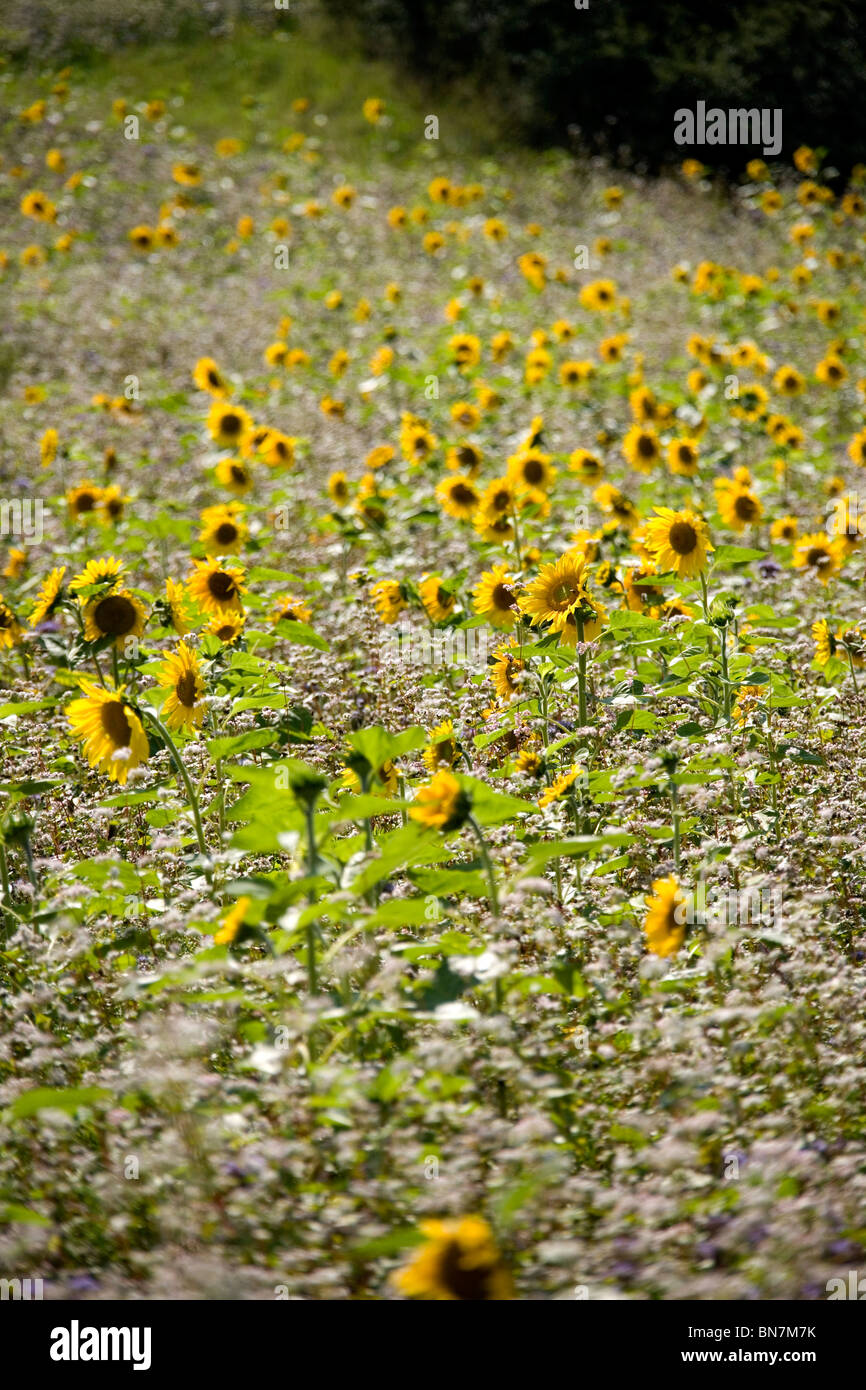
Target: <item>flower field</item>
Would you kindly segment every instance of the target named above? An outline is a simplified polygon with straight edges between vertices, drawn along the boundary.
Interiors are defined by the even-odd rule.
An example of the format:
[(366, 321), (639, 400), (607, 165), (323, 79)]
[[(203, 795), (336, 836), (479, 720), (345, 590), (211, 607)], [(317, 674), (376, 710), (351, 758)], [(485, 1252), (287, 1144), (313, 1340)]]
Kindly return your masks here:
[(693, 160), (655, 181), (554, 152), (506, 150), (466, 101), (431, 108), (387, 70), (335, 52), (304, 30), (172, 48), (133, 48), (81, 68), (0, 67), (2, 570), (0, 613), (0, 1268), (43, 1278), (48, 1298), (811, 1300), (865, 1259), (866, 1230), (863, 824), (865, 809), (866, 166), (840, 185), (829, 152), (800, 147), (724, 186)]

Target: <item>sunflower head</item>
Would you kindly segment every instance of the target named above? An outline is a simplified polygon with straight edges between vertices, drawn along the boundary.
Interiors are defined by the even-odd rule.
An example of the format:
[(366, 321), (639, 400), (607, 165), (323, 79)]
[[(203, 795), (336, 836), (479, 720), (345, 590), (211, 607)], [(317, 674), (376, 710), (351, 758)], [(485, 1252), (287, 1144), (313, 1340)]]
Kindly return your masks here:
[(448, 833), (457, 829), (466, 821), (471, 809), (471, 799), (452, 772), (447, 769), (439, 769), (429, 783), (421, 787), (409, 811), (410, 817), (423, 826)]
[(202, 723), (205, 711), (204, 700), (204, 682), (197, 653), (181, 641), (175, 652), (166, 655), (159, 670), (157, 678), (160, 685), (169, 689), (163, 708), (163, 714), (167, 727), (172, 730), (195, 731)]
[(450, 1220), (430, 1220), (422, 1223), (421, 1230), (426, 1239), (409, 1263), (391, 1277), (395, 1287), (408, 1297), (437, 1301), (508, 1301), (514, 1298), (512, 1282), (502, 1260), (489, 1225), (480, 1217), (471, 1216)]
[(84, 754), (90, 765), (124, 786), (130, 771), (148, 760), (149, 752), (148, 739), (138, 715), (124, 697), (124, 686), (113, 691), (89, 682), (83, 682), (81, 698), (72, 701), (67, 710), (67, 715), (74, 737), (81, 742)]
[(647, 911), (643, 925), (649, 952), (662, 957), (667, 957), (676, 953), (684, 941), (687, 907), (687, 901), (674, 874), (665, 878), (653, 881), (652, 894), (646, 898)]
[(245, 591), (244, 572), (241, 567), (214, 560), (196, 561), (187, 585), (190, 594), (199, 604), (203, 611), (209, 614), (221, 614), (228, 610), (239, 614), (242, 610), (241, 594)]

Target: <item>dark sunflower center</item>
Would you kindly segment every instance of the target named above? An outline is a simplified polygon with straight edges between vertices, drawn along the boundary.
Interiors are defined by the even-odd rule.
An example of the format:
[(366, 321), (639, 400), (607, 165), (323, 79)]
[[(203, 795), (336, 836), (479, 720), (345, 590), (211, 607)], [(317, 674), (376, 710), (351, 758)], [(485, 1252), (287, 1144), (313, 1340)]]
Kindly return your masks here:
[(503, 610), (507, 610), (512, 608), (514, 604), (514, 591), (509, 585), (501, 584), (497, 584), (494, 588), (492, 594), (493, 605), (497, 608)]
[(544, 466), (537, 460), (528, 460), (524, 466), (524, 477), (527, 482), (533, 485), (539, 484), (544, 479)]
[(687, 466), (692, 464), (694, 460), (694, 454), (692, 449), (688, 446), (681, 446), (679, 448), (679, 459), (682, 464)]
[(235, 581), (229, 573), (219, 570), (210, 575), (208, 581), (209, 592), (213, 598), (219, 601), (226, 601), (234, 597), (237, 592)]
[(488, 1289), (491, 1270), (487, 1266), (480, 1266), (467, 1269), (462, 1267), (461, 1261), (462, 1251), (458, 1241), (450, 1241), (441, 1255), (441, 1278), (444, 1285), (455, 1298), (462, 1301), (485, 1301), (488, 1297)]
[(196, 677), (192, 671), (185, 671), (178, 680), (175, 687), (175, 694), (178, 701), (188, 708), (192, 708), (196, 702)]
[(238, 534), (237, 528), (232, 522), (223, 522), (218, 527), (215, 533), (215, 538), (220, 545), (231, 545), (237, 540)]
[(649, 436), (644, 434), (639, 437), (637, 448), (640, 455), (645, 458), (652, 458), (655, 454), (655, 441)]
[(501, 511), (505, 511), (509, 508), (510, 502), (510, 495), (507, 490), (503, 489), (496, 492), (492, 499), (492, 506), (494, 510)]
[(669, 545), (678, 555), (685, 556), (691, 554), (697, 546), (698, 538), (696, 530), (688, 521), (677, 521), (671, 526), (669, 534)]
[(475, 500), (475, 494), (472, 489), (462, 484), (457, 484), (453, 490), (452, 495), (454, 501), (461, 505), (471, 505)]
[(808, 551), (807, 560), (808, 565), (818, 567), (827, 563), (829, 559), (827, 552), (823, 549), (819, 547), (813, 547)]
[(246, 473), (242, 466), (234, 464), (231, 468), (231, 474), (232, 478), (235, 483), (242, 484), (246, 482)]
[(117, 747), (128, 747), (131, 741), (132, 731), (131, 726), (127, 718), (123, 704), (119, 701), (110, 701), (103, 704), (101, 714), (101, 721), (103, 729), (113, 744)]
[(5, 609), (0, 610), (0, 630), (7, 630), (12, 626), (13, 620), (13, 616), (9, 610)]
[(557, 606), (566, 607), (577, 601), (581, 596), (581, 588), (563, 581), (551, 592), (551, 603)]
[(119, 595), (109, 595), (97, 603), (93, 614), (94, 622), (103, 634), (118, 637), (127, 634), (136, 625), (136, 608), (129, 599)]
[(757, 515), (757, 506), (754, 500), (749, 496), (744, 495), (737, 497), (734, 508), (736, 516), (741, 520), (746, 521), (752, 520)]
[(95, 508), (96, 500), (94, 494), (86, 492), (79, 495), (76, 502), (76, 507), (79, 512), (90, 512)]
[(476, 462), (476, 455), (474, 450), (467, 446), (463, 446), (458, 451), (458, 459), (462, 467), (472, 467)]
[(226, 413), (221, 420), (221, 430), (224, 435), (232, 435), (241, 433), (242, 423), (240, 417), (232, 413)]

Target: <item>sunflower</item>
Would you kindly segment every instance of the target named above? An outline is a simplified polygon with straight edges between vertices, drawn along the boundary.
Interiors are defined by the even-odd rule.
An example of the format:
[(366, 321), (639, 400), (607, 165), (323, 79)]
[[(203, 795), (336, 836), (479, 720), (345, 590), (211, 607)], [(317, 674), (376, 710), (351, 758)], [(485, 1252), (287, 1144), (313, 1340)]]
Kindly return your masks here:
[(91, 766), (106, 774), (112, 780), (125, 785), (130, 771), (148, 760), (149, 750), (148, 739), (138, 715), (124, 699), (125, 686), (112, 691), (85, 680), (81, 685), (82, 697), (72, 701), (66, 712), (74, 737), (82, 743), (84, 754)]
[(434, 774), (430, 782), (419, 789), (409, 812), (409, 817), (423, 826), (447, 833), (457, 829), (465, 822), (471, 807), (470, 799), (458, 780), (449, 769), (442, 768)]
[(840, 386), (846, 379), (848, 375), (847, 369), (841, 359), (834, 354), (829, 354), (815, 366), (815, 377), (824, 384), (835, 388)]
[(71, 580), (69, 586), (70, 592), (78, 593), (83, 589), (93, 586), (99, 585), (107, 587), (114, 587), (119, 580), (123, 570), (122, 562), (111, 556), (88, 561), (83, 570)]
[(214, 944), (221, 945), (228, 945), (235, 941), (245, 924), (245, 917), (251, 903), (251, 898), (244, 896), (238, 899), (235, 905), (223, 919), (220, 928), (213, 936)]
[(856, 434), (851, 440), (848, 445), (847, 452), (852, 461), (859, 466), (866, 467), (866, 428)]
[(277, 597), (277, 606), (270, 615), (270, 619), (273, 624), (283, 621), (291, 621), (303, 623), (308, 623), (312, 615), (312, 610), (303, 599), (298, 598), (292, 594), (286, 593)]
[(455, 737), (452, 720), (446, 720), (431, 731), (428, 743), (423, 752), (423, 761), (429, 772), (434, 773), (441, 767), (453, 768), (461, 756), (461, 748)]
[(101, 500), (102, 489), (97, 485), (87, 481), (67, 491), (66, 498), (70, 513), (74, 519), (79, 520), (85, 519), (94, 514)]
[(599, 506), (601, 510), (612, 517), (617, 525), (622, 526), (629, 531), (635, 530), (640, 523), (640, 514), (635, 506), (628, 497), (612, 484), (602, 482), (593, 494), (593, 498)]
[(799, 527), (797, 517), (786, 515), (773, 522), (770, 528), (770, 540), (783, 544), (790, 544), (797, 538)]
[(406, 1296), (431, 1301), (511, 1301), (514, 1297), (512, 1282), (499, 1254), (490, 1227), (482, 1218), (472, 1216), (449, 1220), (426, 1220), (419, 1227), (427, 1239), (408, 1264), (391, 1276), (394, 1286)]
[(222, 458), (215, 469), (217, 481), (223, 486), (236, 495), (242, 496), (249, 492), (253, 485), (253, 479), (249, 466), (244, 460), (237, 458)]
[(196, 364), (192, 373), (194, 383), (199, 389), (219, 398), (225, 397), (228, 393), (228, 384), (214, 359), (207, 357), (202, 357)]
[(446, 456), (446, 467), (453, 472), (461, 472), (473, 479), (479, 471), (482, 461), (482, 453), (479, 447), (468, 441), (449, 447)]
[(398, 582), (389, 580), (381, 580), (372, 586), (370, 595), (382, 624), (390, 625), (396, 622), (401, 613), (407, 606), (406, 598), (402, 587)]
[(144, 224), (139, 224), (132, 228), (128, 233), (128, 238), (136, 249), (143, 252), (148, 252), (153, 249), (154, 239), (154, 229), (148, 225)]
[(169, 693), (163, 706), (163, 713), (167, 727), (171, 730), (183, 730), (188, 733), (201, 726), (205, 714), (203, 677), (197, 653), (181, 642), (175, 652), (166, 654), (158, 670), (156, 678), (160, 686), (169, 688)]
[(633, 468), (642, 473), (649, 473), (661, 457), (661, 444), (654, 431), (639, 424), (634, 424), (623, 438), (622, 452)]
[(583, 307), (593, 311), (607, 312), (613, 309), (616, 303), (617, 288), (614, 282), (610, 280), (601, 280), (585, 285), (580, 292), (579, 301)]
[(571, 768), (556, 778), (539, 799), (538, 805), (542, 810), (557, 801), (564, 799), (571, 790), (583, 772), (583, 768), (577, 764), (573, 764)]
[(241, 567), (220, 563), (216, 560), (193, 560), (194, 569), (188, 581), (189, 593), (206, 613), (222, 615), (226, 610), (240, 612), (242, 608), (240, 595), (245, 589), (245, 572)]
[(806, 385), (805, 378), (796, 368), (788, 364), (784, 364), (777, 369), (772, 380), (773, 389), (779, 394), (790, 397), (802, 394)]
[(125, 504), (130, 500), (118, 485), (111, 485), (103, 490), (99, 503), (100, 519), (107, 525), (112, 525), (122, 519), (124, 512)]
[(501, 544), (511, 539), (514, 534), (514, 529), (510, 514), (489, 510), (483, 504), (473, 519), (473, 525), (480, 538), (486, 541)]
[(823, 667), (835, 656), (838, 649), (838, 641), (825, 618), (814, 622), (810, 631), (815, 645), (815, 653), (814, 660), (818, 666)]
[(0, 648), (12, 648), (20, 642), (23, 635), (23, 631), (14, 613), (1, 596), (0, 598)]
[(486, 618), (494, 627), (502, 629), (514, 626), (518, 619), (518, 602), (515, 582), (504, 563), (482, 573), (473, 595), (475, 612)]
[(552, 487), (557, 471), (551, 464), (550, 456), (535, 447), (523, 448), (507, 460), (508, 476), (514, 487), (520, 490), (539, 490), (546, 493)]
[(587, 360), (569, 360), (560, 364), (559, 373), (560, 384), (566, 387), (573, 387), (581, 385), (589, 380), (595, 375), (596, 369), (595, 364)]
[(402, 421), (400, 435), (400, 447), (407, 461), (414, 464), (423, 464), (437, 447), (438, 441), (436, 437), (429, 429), (424, 422), (409, 413), (404, 413)]
[(698, 472), (699, 448), (697, 439), (681, 438), (670, 442), (667, 447), (667, 460), (670, 471), (676, 475), (691, 477)]
[(817, 576), (823, 584), (827, 584), (831, 578), (839, 571), (844, 555), (844, 540), (839, 537), (832, 539), (825, 533), (810, 533), (799, 538), (794, 548), (793, 563), (796, 568), (807, 569)]
[(545, 770), (545, 761), (542, 755), (533, 749), (524, 749), (519, 753), (515, 763), (515, 769), (518, 773), (537, 778), (543, 775)]
[(167, 577), (166, 582), (166, 597), (162, 604), (165, 617), (166, 626), (170, 626), (181, 636), (189, 632), (191, 625), (186, 599), (186, 595), (183, 584)]
[(35, 605), (29, 619), (30, 626), (35, 627), (52, 614), (62, 596), (63, 579), (66, 573), (66, 565), (53, 569), (42, 583)]
[(490, 673), (491, 679), (497, 695), (502, 702), (509, 702), (512, 697), (520, 692), (525, 663), (519, 656), (517, 643), (512, 640), (505, 646), (499, 648), (495, 653), (495, 658)]
[(477, 365), (481, 357), (481, 345), (479, 339), (476, 335), (466, 333), (456, 335), (450, 339), (449, 346), (454, 362), (461, 368)]
[(481, 496), (470, 478), (459, 474), (441, 480), (436, 489), (436, 495), (443, 510), (452, 517), (466, 520), (471, 519), (480, 506)]
[[(399, 771), (397, 765), (389, 758), (381, 765), (377, 769), (373, 770), (367, 790), (372, 794), (379, 794), (377, 783), (381, 787), (386, 795), (391, 796), (397, 792), (399, 785)], [(358, 774), (353, 767), (346, 766), (342, 781), (342, 785), (357, 793), (363, 792), (362, 783)]]
[(337, 507), (345, 506), (350, 496), (350, 487), (346, 473), (341, 470), (332, 473), (328, 478), (327, 487), (328, 496)]
[(574, 551), (568, 551), (552, 564), (543, 565), (520, 601), (520, 610), (529, 615), (534, 626), (548, 621), (555, 631), (561, 631), (568, 615), (575, 611), (579, 616), (588, 598), (587, 587), (587, 563), (585, 557)]
[(704, 519), (691, 510), (674, 511), (674, 509), (655, 507), (656, 516), (647, 521), (644, 533), (644, 543), (660, 573), (675, 571), (680, 578), (693, 578), (706, 568), (709, 552), (713, 549)]
[(44, 433), (40, 442), (40, 459), (43, 467), (49, 467), (54, 460), (56, 456), (59, 443), (59, 435), (57, 430), (53, 428), (49, 428)]
[(435, 575), (425, 575), (419, 585), (419, 592), (423, 606), (429, 618), (434, 622), (444, 622), (452, 615), (456, 601), (455, 595), (443, 586), (440, 576)]
[[(595, 640), (607, 624), (608, 616), (606, 608), (596, 599), (587, 592), (580, 607), (566, 614), (559, 631), (558, 645), (574, 649), (579, 641), (590, 642)], [(582, 624), (582, 637), (579, 625)]]
[(666, 878), (655, 880), (652, 885), (652, 895), (645, 899), (648, 910), (644, 919), (643, 928), (646, 935), (648, 951), (663, 958), (675, 954), (680, 948), (685, 937), (686, 899), (680, 888), (676, 875), (670, 875)]
[(741, 418), (753, 423), (759, 421), (765, 416), (769, 399), (768, 393), (764, 387), (758, 383), (745, 383), (740, 389), (732, 412), (736, 417)]
[(238, 554), (249, 536), (248, 529), (242, 519), (242, 507), (236, 503), (220, 504), (203, 509), (200, 515), (203, 525), (198, 541), (204, 548), (207, 555)]
[(4, 577), (14, 580), (20, 578), (27, 561), (27, 552), (25, 548), (10, 546), (8, 561), (2, 572)]
[(206, 422), (207, 430), (218, 445), (228, 448), (234, 448), (243, 443), (251, 433), (254, 427), (251, 415), (242, 407), (228, 404), (217, 400), (209, 410)]
[(738, 728), (744, 728), (750, 715), (754, 712), (760, 700), (769, 694), (769, 687), (765, 685), (741, 685), (737, 691), (731, 714), (733, 724)]
[(91, 598), (85, 605), (83, 614), (85, 639), (90, 642), (112, 638), (117, 649), (122, 650), (127, 639), (140, 637), (143, 633), (146, 617), (145, 609), (129, 590), (112, 588), (107, 594)]
[(268, 430), (258, 449), (260, 455), (269, 467), (274, 468), (293, 465), (295, 459), (295, 447), (297, 442), (295, 438), (275, 430)]
[(225, 646), (230, 646), (237, 642), (243, 634), (247, 616), (229, 611), (222, 614), (214, 615), (204, 630), (207, 633), (215, 637)]
[(719, 479), (715, 484), (717, 507), (723, 522), (737, 533), (742, 532), (748, 525), (756, 525), (760, 520), (763, 513), (762, 504), (756, 495), (749, 487), (730, 479)]

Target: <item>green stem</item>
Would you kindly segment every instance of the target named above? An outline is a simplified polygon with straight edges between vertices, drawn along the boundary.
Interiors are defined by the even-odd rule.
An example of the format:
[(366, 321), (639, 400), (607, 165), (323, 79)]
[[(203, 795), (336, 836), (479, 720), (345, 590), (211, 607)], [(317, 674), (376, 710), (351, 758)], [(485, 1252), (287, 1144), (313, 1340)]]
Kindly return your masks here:
[(198, 800), (187, 770), (170, 734), (165, 726), (156, 714), (143, 704), (141, 709), (146, 718), (150, 720), (163, 740), (185, 789), (193, 816), (199, 848), (203, 856), (207, 857), (208, 853), (203, 831)]
[(854, 687), (855, 697), (859, 705), (860, 699), (859, 690), (855, 670), (853, 654), (850, 648), (846, 645), (846, 649), (849, 661), (850, 670)]
[(725, 719), (730, 723), (731, 711), (731, 695), (728, 671), (727, 646), (727, 629), (723, 627), (720, 631), (720, 654), (723, 685), (723, 704)]
[(584, 641), (584, 624), (581, 618), (577, 618), (579, 652), (578, 660), (579, 723), (582, 728), (587, 726), (586, 675), (586, 653), (583, 649)]
[[(308, 987), (310, 995), (315, 995), (318, 991), (318, 983), (315, 950), (315, 925), (311, 921), (306, 927), (307, 962)], [(308, 844), (308, 870), (310, 877), (314, 877), (317, 872), (318, 864), (315, 829), (315, 814), (313, 806), (307, 806), (305, 810)], [(315, 890), (311, 889), (309, 897), (311, 903), (315, 901)]]
[(670, 785), (670, 793), (672, 810), (673, 832), (673, 850), (675, 871), (679, 876), (681, 864), (680, 823), (680, 813), (678, 789), (677, 784), (672, 781)]
[(9, 879), (7, 855), (5, 842), (0, 839), (0, 879), (2, 879), (3, 908), (6, 909), (11, 907), (11, 892)]
[(470, 815), (468, 819), (468, 823), (472, 829), (478, 841), (482, 860), (486, 873), (488, 884), (488, 891), (491, 909), (494, 916), (499, 917), (499, 904), (494, 873), (487, 846), (482, 833), (475, 819)]

